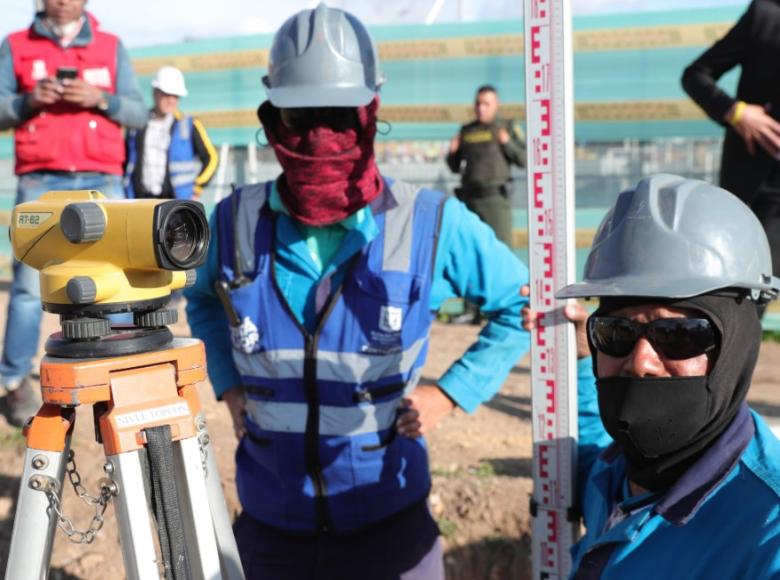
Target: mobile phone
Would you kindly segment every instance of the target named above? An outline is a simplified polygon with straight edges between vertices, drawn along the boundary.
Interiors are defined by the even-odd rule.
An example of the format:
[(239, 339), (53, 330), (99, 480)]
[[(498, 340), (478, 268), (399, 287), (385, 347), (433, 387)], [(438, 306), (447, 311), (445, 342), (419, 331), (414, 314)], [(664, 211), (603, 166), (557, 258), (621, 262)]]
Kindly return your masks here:
[(61, 82), (66, 79), (76, 79), (78, 75), (78, 70), (76, 67), (62, 66), (57, 69), (56, 75), (57, 81)]

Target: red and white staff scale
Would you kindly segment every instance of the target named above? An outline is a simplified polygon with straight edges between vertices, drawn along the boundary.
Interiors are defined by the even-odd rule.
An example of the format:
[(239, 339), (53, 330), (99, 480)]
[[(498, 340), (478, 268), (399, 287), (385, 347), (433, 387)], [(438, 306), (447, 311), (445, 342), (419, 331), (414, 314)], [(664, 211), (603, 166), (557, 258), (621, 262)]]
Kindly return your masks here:
[(569, 549), (578, 536), (579, 520), (575, 513), (577, 418), (576, 351), (573, 325), (565, 320), (562, 311), (565, 301), (555, 300), (554, 293), (575, 279), (574, 224), (574, 137), (571, 8), (569, 0), (524, 0), (526, 113), (528, 156), (529, 255), (531, 279), (531, 307), (540, 314), (531, 342), (532, 417), (534, 450), (533, 465), (534, 489), (532, 499), (532, 557), (534, 578), (567, 578), (571, 569)]

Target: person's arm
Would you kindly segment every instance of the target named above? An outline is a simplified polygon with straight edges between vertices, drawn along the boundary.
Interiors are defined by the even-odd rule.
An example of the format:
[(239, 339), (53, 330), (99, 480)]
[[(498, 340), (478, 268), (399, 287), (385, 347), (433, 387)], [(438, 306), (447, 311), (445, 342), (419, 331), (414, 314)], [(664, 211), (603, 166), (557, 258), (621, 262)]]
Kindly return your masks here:
[(451, 140), (448, 154), (446, 157), (446, 162), (450, 170), (455, 173), (460, 173), (460, 169), (462, 158), (462, 152), (461, 148), (462, 138), (462, 130)]
[(734, 27), (730, 29), (726, 35), (715, 43), (686, 68), (682, 76), (682, 85), (687, 94), (716, 122), (722, 125), (727, 123), (726, 115), (735, 105), (736, 99), (717, 86), (717, 80), (730, 69), (744, 62), (750, 45), (755, 14), (755, 2), (752, 3)]
[(25, 95), (17, 93), (19, 89), (14, 70), (13, 61), (9, 42), (5, 38), (0, 46), (0, 130), (10, 129), (19, 125), (28, 115), (25, 104)]
[(449, 199), (445, 202), (435, 264), (430, 308), (437, 311), (445, 299), (459, 296), (478, 305), (488, 321), (475, 342), (448, 370), (439, 380), (439, 386), (456, 404), (468, 412), (472, 412), (496, 393), (514, 366), (530, 348), (530, 335), (521, 326), (520, 310), (528, 300), (519, 294), (521, 286), (528, 283), (528, 270), (506, 245), (497, 240), (492, 229), (456, 199)]
[(500, 144), (505, 157), (509, 163), (522, 167), (526, 167), (526, 146), (524, 137), (517, 126), (513, 123), (509, 122), (504, 131), (499, 137)]
[(216, 208), (208, 223), (212, 234), (206, 262), (197, 271), (196, 284), (183, 292), (187, 298), (186, 313), (193, 337), (201, 339), (205, 345), (208, 364), (208, 373), (216, 396), (220, 400), (225, 392), (241, 384), (240, 376), (232, 359), (232, 344), (227, 316), (214, 289), (214, 283), (219, 279), (219, 253), (217, 231)]
[(148, 118), (148, 110), (145, 104), (134, 72), (128, 55), (120, 40), (117, 47), (117, 58), (115, 88), (115, 94), (106, 95), (108, 106), (105, 114), (111, 119), (128, 128), (140, 129), (145, 126)]
[(199, 197), (204, 187), (210, 182), (216, 171), (218, 164), (218, 154), (201, 122), (197, 119), (193, 119), (193, 144), (195, 152), (202, 164), (202, 168), (195, 181), (194, 188), (195, 198)]
[(579, 491), (584, 490), (587, 479), (593, 465), (598, 457), (613, 441), (606, 431), (601, 420), (598, 404), (598, 397), (592, 365), (592, 357), (578, 359), (577, 366), (578, 413), (578, 449), (577, 466)]

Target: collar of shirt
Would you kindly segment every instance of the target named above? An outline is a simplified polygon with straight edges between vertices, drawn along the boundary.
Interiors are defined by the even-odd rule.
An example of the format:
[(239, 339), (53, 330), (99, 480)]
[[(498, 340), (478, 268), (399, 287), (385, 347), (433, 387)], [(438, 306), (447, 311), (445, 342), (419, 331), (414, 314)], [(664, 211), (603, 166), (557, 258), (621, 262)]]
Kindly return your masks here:
[(738, 462), (743, 452), (755, 435), (755, 427), (747, 405), (744, 401), (735, 417), (723, 433), (716, 439), (699, 459), (685, 472), (661, 498), (653, 510), (672, 523), (679, 526), (688, 522), (697, 512), (706, 499), (723, 480)]
[[(269, 197), (269, 208), (283, 217), (283, 221), (294, 225), (305, 248), (305, 252), (294, 240), (290, 240), (290, 249), (306, 259), (306, 263), (320, 276), (327, 276), (376, 237), (379, 232), (371, 207), (366, 205), (338, 223), (320, 227), (315, 227), (302, 224), (290, 216), (282, 201), (275, 180), (271, 185)], [(282, 234), (286, 228), (282, 226), (279, 233)]]
[(619, 451), (619, 447), (614, 443), (603, 452), (601, 458), (605, 463), (604, 468), (594, 473), (593, 477), (608, 480), (619, 462), (623, 476), (615, 492), (620, 493), (619, 498), (614, 491), (609, 503), (615, 508), (635, 513), (657, 499), (652, 512), (660, 515), (674, 525), (681, 526), (694, 517), (704, 502), (733, 469), (755, 434), (755, 428), (747, 404), (743, 403), (739, 411), (727, 428), (712, 444), (705, 452), (670, 488), (661, 494), (646, 494), (621, 500), (628, 495), (619, 492), (628, 488), (625, 476), (625, 458)]
[(55, 30), (49, 24), (44, 12), (41, 12), (37, 14), (33, 23), (33, 28), (36, 34), (49, 39), (66, 48), (73, 46), (80, 47), (89, 45), (92, 40), (92, 33), (91, 24), (85, 12), (79, 19), (78, 24), (72, 26), (78, 26), (77, 31), (69, 41), (65, 43), (65, 39), (59, 35), (60, 29)]

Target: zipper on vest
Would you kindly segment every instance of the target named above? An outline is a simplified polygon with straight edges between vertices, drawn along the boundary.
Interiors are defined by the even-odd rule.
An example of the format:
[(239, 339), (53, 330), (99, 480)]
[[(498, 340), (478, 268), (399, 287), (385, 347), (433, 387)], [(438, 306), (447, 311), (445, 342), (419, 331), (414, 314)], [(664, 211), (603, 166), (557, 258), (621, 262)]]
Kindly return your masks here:
[[(321, 532), (330, 532), (334, 529), (326, 497), (327, 493), (319, 452), (319, 428), (320, 408), (317, 381), (317, 364), (318, 342), (321, 331), (342, 294), (344, 281), (332, 292), (320, 316), (314, 334), (310, 334), (293, 312), (284, 294), (279, 287), (275, 272), (276, 252), (275, 248), (276, 230), (276, 220), (274, 216), (272, 226), (269, 274), (275, 290), (283, 307), (304, 338), (305, 347), (303, 375), (303, 382), (307, 405), (307, 418), (304, 439), (304, 448), (307, 474), (312, 478), (315, 494), (315, 505), (316, 531)], [(349, 263), (343, 280), (348, 279), (352, 269), (362, 254), (358, 252)]]
[(308, 409), (305, 436), (305, 451), (307, 470), (312, 479), (315, 492), (315, 509), (317, 530), (321, 532), (329, 532), (332, 528), (326, 498), (325, 482), (319, 457), (319, 399), (317, 389), (316, 367), (317, 363), (317, 336), (305, 334), (305, 352), (303, 377)]

